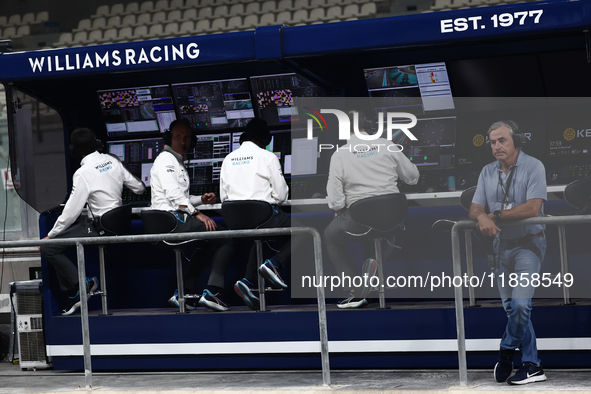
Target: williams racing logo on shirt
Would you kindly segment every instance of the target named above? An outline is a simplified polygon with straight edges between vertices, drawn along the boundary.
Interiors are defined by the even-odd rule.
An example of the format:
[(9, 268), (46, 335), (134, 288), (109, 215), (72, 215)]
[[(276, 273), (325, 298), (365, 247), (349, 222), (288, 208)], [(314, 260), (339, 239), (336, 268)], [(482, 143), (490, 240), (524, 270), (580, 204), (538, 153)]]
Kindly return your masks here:
[(171, 173), (175, 173), (175, 170), (174, 166), (170, 165), (167, 165), (166, 168), (166, 172)]
[(379, 147), (377, 146), (370, 147), (366, 145), (369, 149), (359, 149), (357, 145), (353, 151), (351, 153), (356, 155), (357, 158), (365, 158), (377, 155), (379, 151)]
[(231, 159), (232, 163), (232, 165), (238, 165), (251, 164), (249, 163), (253, 160), (253, 156), (245, 156), (243, 157), (239, 157), (233, 158)]
[(96, 166), (95, 165), (95, 169), (99, 171), (99, 173), (105, 172), (106, 171), (112, 169), (112, 164), (114, 164), (110, 161), (106, 161), (108, 162), (105, 162)]

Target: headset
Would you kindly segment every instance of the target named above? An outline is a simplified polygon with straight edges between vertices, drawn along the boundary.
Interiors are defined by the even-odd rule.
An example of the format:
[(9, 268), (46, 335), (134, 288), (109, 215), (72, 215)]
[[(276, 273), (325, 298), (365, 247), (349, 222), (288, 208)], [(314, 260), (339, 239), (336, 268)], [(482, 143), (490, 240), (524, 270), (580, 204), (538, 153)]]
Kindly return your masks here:
[(520, 130), (518, 125), (515, 121), (507, 120), (503, 120), (504, 123), (509, 127), (511, 131), (511, 135), (514, 143), (515, 148), (521, 148), (525, 142), (525, 137), (521, 131)]
[(162, 139), (164, 144), (170, 146), (171, 146), (172, 142), (172, 134), (171, 130), (178, 124), (182, 124), (188, 126), (191, 130), (191, 140), (189, 148), (189, 151), (195, 149), (197, 142), (197, 137), (195, 133), (194, 133), (188, 122), (181, 122), (178, 120), (174, 120), (170, 125), (168, 129), (166, 129), (162, 135)]

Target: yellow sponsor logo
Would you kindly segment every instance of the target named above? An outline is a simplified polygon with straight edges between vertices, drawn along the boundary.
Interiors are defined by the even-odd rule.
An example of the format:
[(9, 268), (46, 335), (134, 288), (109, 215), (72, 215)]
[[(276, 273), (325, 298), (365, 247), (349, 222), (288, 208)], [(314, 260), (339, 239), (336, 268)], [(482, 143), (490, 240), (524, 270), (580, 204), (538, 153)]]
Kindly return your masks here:
[(570, 141), (574, 139), (576, 134), (575, 130), (571, 128), (569, 128), (564, 131), (564, 136), (565, 140)]
[(473, 144), (477, 147), (479, 147), (483, 145), (485, 141), (484, 135), (478, 134), (473, 138)]

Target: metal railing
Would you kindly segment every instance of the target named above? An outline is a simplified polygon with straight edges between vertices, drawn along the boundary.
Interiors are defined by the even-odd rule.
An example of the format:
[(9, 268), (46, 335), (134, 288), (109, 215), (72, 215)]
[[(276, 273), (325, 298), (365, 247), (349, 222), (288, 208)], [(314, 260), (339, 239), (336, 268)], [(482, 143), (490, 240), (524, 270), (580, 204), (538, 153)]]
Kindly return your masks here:
[[(561, 261), (561, 271), (564, 273), (568, 272), (568, 264), (566, 248), (565, 224), (574, 224), (591, 223), (591, 215), (573, 215), (571, 216), (541, 217), (502, 222), (502, 226), (529, 225), (539, 224), (552, 225), (557, 225), (559, 228), (559, 237)], [(467, 367), (466, 354), (465, 331), (463, 308), (462, 286), (454, 286), (454, 291), (457, 335), (459, 367), (460, 386), (467, 386)], [(462, 276), (461, 269), (460, 229), (472, 229), (476, 227), (476, 221), (470, 220), (460, 220), (452, 228), (451, 233), (453, 268), (453, 272), (454, 276)], [(473, 267), (471, 267), (471, 243), (469, 250), (467, 245), (466, 247), (467, 253), (470, 257), (468, 269), (473, 273)], [(568, 291), (564, 294), (565, 300), (570, 300)], [(470, 303), (474, 302), (474, 296), (472, 292), (470, 295)], [(470, 234), (466, 233), (468, 239)]]
[[(300, 234), (310, 234), (313, 240), (315, 267), (315, 274), (320, 279), (323, 275), (322, 248), (320, 235), (316, 229), (311, 227), (295, 227), (291, 228), (278, 228), (266, 229), (184, 233), (119, 236), (110, 236), (43, 240), (9, 241), (0, 242), (0, 248), (14, 248), (33, 247), (43, 245), (76, 245), (77, 255), (79, 283), (85, 283), (86, 276), (84, 250), (84, 245), (101, 245), (123, 243), (169, 241), (176, 242), (190, 240), (204, 240), (222, 238), (262, 237), (269, 236)], [(317, 290), (319, 325), (319, 332), (322, 374), (324, 386), (330, 386), (330, 368), (329, 364), (326, 308), (324, 287), (318, 286)], [(83, 353), (86, 388), (92, 388), (92, 371), (87, 296), (86, 286), (80, 286), (82, 336), (83, 340)]]

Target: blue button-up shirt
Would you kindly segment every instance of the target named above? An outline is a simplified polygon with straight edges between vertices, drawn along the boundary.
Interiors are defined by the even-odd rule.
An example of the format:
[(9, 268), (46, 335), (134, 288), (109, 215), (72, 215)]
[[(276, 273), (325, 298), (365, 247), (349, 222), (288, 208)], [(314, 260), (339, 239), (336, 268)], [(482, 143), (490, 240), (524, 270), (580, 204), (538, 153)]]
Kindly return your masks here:
[[(547, 195), (547, 188), (544, 165), (541, 161), (524, 153), (520, 150), (517, 159), (506, 175), (502, 169), (500, 161), (496, 161), (485, 166), (480, 174), (476, 191), (472, 203), (488, 207), (490, 212), (503, 209), (503, 201), (505, 194), (499, 180), (499, 176), (506, 188), (507, 179), (512, 170), (514, 172), (508, 192), (507, 201), (513, 207), (526, 203), (527, 200), (539, 198), (546, 201)], [(502, 227), (500, 234), (500, 239), (515, 239), (530, 234), (537, 234), (545, 229), (545, 225), (524, 225), (520, 226), (510, 226)], [(544, 216), (542, 207), (540, 216)]]

